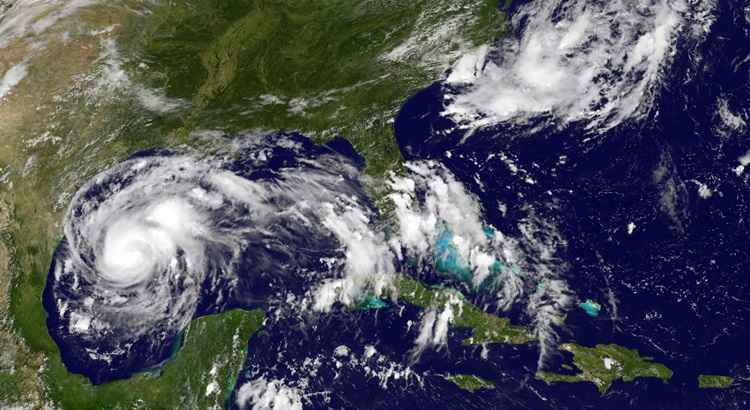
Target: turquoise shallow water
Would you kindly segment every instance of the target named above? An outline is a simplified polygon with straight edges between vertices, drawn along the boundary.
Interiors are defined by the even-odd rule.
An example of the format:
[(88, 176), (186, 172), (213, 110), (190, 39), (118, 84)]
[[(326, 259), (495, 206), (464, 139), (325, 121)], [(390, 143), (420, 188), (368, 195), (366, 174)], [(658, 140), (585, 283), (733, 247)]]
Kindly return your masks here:
[(453, 242), (453, 234), (449, 229), (444, 229), (438, 238), (435, 245), (435, 262), (437, 270), (442, 273), (452, 276), (459, 280), (467, 283), (471, 283), (473, 275), (472, 271), (466, 262), (462, 260), (458, 251)]
[(383, 308), (388, 307), (388, 303), (382, 300), (371, 294), (365, 297), (358, 307), (358, 308), (362, 310), (379, 309)]
[(584, 302), (579, 304), (579, 307), (585, 311), (588, 316), (594, 317), (598, 316), (601, 309), (601, 305), (590, 299), (588, 299)]
[[(467, 261), (464, 261), (453, 242), (454, 235), (450, 229), (443, 228), (434, 246), (435, 250), (434, 254), (435, 266), (438, 272), (469, 284), (473, 283), (474, 270)], [(496, 260), (490, 267), (490, 276), (481, 285), (491, 284), (493, 278), (500, 274), (507, 268), (501, 259), (495, 256)], [(494, 229), (485, 226), (484, 231), (485, 235), (490, 239), (494, 238)]]

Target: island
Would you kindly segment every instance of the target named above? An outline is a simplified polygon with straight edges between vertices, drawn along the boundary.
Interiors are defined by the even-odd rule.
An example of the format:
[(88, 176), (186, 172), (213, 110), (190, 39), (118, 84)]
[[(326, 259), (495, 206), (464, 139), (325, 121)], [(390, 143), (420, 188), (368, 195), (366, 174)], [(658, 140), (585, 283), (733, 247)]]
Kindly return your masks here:
[(599, 344), (593, 347), (588, 347), (572, 343), (566, 343), (561, 346), (562, 349), (573, 354), (573, 360), (575, 367), (579, 369), (580, 373), (568, 375), (542, 371), (537, 372), (536, 378), (550, 384), (561, 382), (590, 382), (595, 384), (600, 393), (605, 394), (614, 381), (619, 379), (628, 382), (638, 378), (644, 378), (648, 377), (659, 378), (666, 383), (672, 376), (674, 372), (662, 364), (653, 362), (648, 358), (641, 357), (637, 350), (627, 348), (614, 344)]
[(700, 389), (715, 388), (724, 389), (730, 387), (734, 380), (735, 379), (729, 376), (719, 375), (712, 375), (702, 374), (698, 376), (698, 385)]
[(481, 389), (495, 389), (495, 384), (490, 381), (484, 379), (474, 375), (456, 374), (458, 375), (450, 375), (445, 378), (457, 385), (458, 387), (462, 389), (473, 393), (474, 392)]
[(586, 314), (592, 317), (597, 317), (601, 309), (601, 305), (591, 299), (588, 299), (584, 302), (579, 304), (579, 307), (584, 310)]
[(524, 327), (510, 324), (510, 319), (496, 316), (485, 312), (476, 306), (467, 301), (459, 291), (448, 288), (431, 289), (408, 276), (403, 275), (398, 282), (398, 298), (409, 304), (423, 308), (443, 308), (452, 304), (456, 305), (454, 311), (456, 315), (452, 323), (458, 327), (469, 328), (473, 330), (472, 336), (463, 340), (462, 345), (476, 345), (486, 343), (526, 344), (536, 340), (530, 330)]

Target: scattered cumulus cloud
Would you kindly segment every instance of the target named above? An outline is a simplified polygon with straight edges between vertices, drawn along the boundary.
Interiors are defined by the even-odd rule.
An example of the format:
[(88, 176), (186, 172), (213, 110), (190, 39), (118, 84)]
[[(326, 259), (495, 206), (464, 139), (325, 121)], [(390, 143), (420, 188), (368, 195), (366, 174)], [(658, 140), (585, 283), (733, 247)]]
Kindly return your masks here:
[(450, 296), (443, 306), (439, 308), (429, 308), (423, 313), (420, 325), (419, 335), (415, 341), (415, 345), (411, 352), (412, 360), (416, 360), (426, 348), (439, 348), (446, 345), (448, 341), (448, 333), (450, 326), (454, 321), (456, 316), (461, 314), (460, 310), (464, 302), (454, 293), (450, 293)]
[(9, 9), (5, 11), (0, 22), (0, 49), (4, 48), (13, 40), (27, 36), (35, 36), (43, 33), (59, 21), (74, 14), (83, 8), (94, 4), (95, 0), (27, 0), (13, 2)]
[(314, 306), (315, 310), (328, 310), (336, 302), (352, 305), (361, 299), (366, 291), (372, 292), (375, 296), (380, 296), (390, 286), (395, 275), (395, 268), (393, 264), (393, 256), (382, 233), (373, 231), (373, 224), (369, 217), (358, 207), (348, 205), (343, 213), (336, 213), (332, 204), (324, 204), (322, 221), (323, 225), (332, 232), (342, 246), (345, 255), (344, 278), (327, 281), (317, 289)]
[[(426, 264), (435, 264), (435, 255), (440, 252), (437, 244), (445, 239), (444, 232), (450, 231), (451, 248), (456, 251), (451, 257), (461, 270), (470, 274), (470, 282), (477, 291), (494, 293), (498, 307), (507, 310), (519, 303), (526, 303), (526, 311), (540, 344), (540, 367), (558, 343), (557, 329), (563, 326), (565, 314), (575, 298), (561, 274), (567, 270), (564, 261), (558, 257), (560, 250), (565, 248), (565, 242), (554, 225), (535, 215), (533, 208), (526, 209), (528, 216), (519, 222), (520, 237), (513, 238), (486, 224), (479, 201), (442, 165), (433, 161), (407, 163), (407, 173), (402, 176), (391, 175), (389, 185), (392, 192), (388, 197), (394, 202), (394, 211), (398, 224), (398, 232), (389, 241), (399, 260), (416, 260)], [(459, 304), (449, 302), (445, 306), (428, 310), (422, 317), (413, 355), (418, 356), (424, 349), (445, 344), (447, 327), (458, 314), (455, 310)]]
[(268, 381), (262, 377), (243, 384), (237, 392), (236, 403), (239, 408), (245, 410), (302, 410), (302, 397), (301, 393), (298, 389), (287, 387), (282, 380), (272, 380)]
[(0, 80), (0, 103), (8, 96), (13, 88), (21, 82), (26, 76), (28, 72), (28, 58), (25, 58), (24, 60), (8, 69)]
[(100, 75), (93, 88), (97, 92), (105, 92), (109, 94), (117, 92), (130, 93), (145, 109), (162, 115), (190, 105), (181, 99), (168, 98), (162, 90), (148, 88), (133, 81), (123, 66), (123, 60), (114, 38), (108, 37), (101, 41), (102, 52), (99, 58), (101, 62)]

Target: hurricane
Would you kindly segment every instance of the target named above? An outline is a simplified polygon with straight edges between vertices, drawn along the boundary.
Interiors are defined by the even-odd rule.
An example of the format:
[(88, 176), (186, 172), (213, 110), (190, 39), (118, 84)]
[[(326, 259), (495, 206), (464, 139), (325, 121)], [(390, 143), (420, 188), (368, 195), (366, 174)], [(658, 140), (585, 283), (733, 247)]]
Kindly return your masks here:
[(750, 225), (750, 0), (480, 0), (305, 2), (202, 1), (0, 0), (0, 378), (0, 408), (49, 408), (408, 409), (745, 408), (750, 400), (749, 301)]
[(76, 193), (65, 218), (64, 237), (55, 253), (45, 293), (49, 330), (62, 347), (64, 363), (72, 370), (86, 373), (95, 383), (126, 376), (133, 371), (158, 365), (178, 343), (178, 335), (194, 317), (234, 307), (270, 307), (290, 294), (313, 295), (318, 299), (308, 301), (320, 310), (343, 298), (355, 299), (365, 289), (380, 293), (394, 270), (387, 260), (364, 267), (346, 262), (379, 257), (377, 243), (385, 243), (369, 229), (375, 213), (359, 181), (359, 169), (356, 161), (328, 147), (318, 146), (300, 136), (284, 135), (271, 137), (251, 137), (230, 152), (206, 155), (158, 150), (141, 153), (97, 175)]
[[(546, 357), (563, 305), (556, 299), (549, 303), (549, 291), (565, 286), (545, 264), (549, 250), (530, 233), (513, 237), (488, 224), (482, 204), (447, 168), (435, 161), (406, 162), (405, 172), (387, 177), (388, 199), (394, 205), (390, 229), (385, 229), (364, 187), (360, 159), (344, 139), (320, 146), (297, 134), (245, 135), (233, 139), (232, 148), (204, 154), (189, 150), (153, 150), (141, 152), (91, 178), (73, 197), (65, 219), (64, 236), (53, 257), (44, 298), (50, 332), (61, 348), (62, 358), (69, 370), (87, 375), (95, 383), (102, 383), (161, 365), (179, 348), (182, 333), (194, 318), (235, 308), (261, 308), (273, 313), (271, 319), (314, 331), (317, 322), (344, 306), (352, 309), (366, 297), (378, 297), (395, 302), (399, 294), (393, 279), (400, 273), (455, 284), (472, 296), (489, 301), (503, 311), (525, 303)], [(448, 333), (459, 299), (422, 314), (419, 334), (414, 337), (410, 358), (414, 363), (426, 350), (440, 350), (449, 344)], [(545, 291), (533, 291), (538, 284), (548, 285)], [(262, 374), (273, 381), (274, 374)]]

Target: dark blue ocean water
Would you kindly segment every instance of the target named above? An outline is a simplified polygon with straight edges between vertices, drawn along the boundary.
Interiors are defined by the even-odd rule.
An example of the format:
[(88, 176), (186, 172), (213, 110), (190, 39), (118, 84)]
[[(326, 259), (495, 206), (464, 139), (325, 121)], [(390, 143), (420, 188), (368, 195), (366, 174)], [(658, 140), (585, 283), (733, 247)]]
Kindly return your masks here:
[[(717, 98), (722, 97), (733, 111), (749, 106), (750, 32), (742, 2), (721, 2), (711, 34), (701, 44), (679, 44), (677, 54), (658, 91), (650, 115), (593, 136), (583, 124), (542, 127), (547, 117), (526, 126), (495, 126), (467, 135), (441, 115), (447, 85), (437, 82), (406, 101), (394, 125), (402, 153), (407, 160), (438, 159), (480, 198), (489, 223), (508, 235), (518, 234), (518, 222), (527, 216), (530, 204), (538, 217), (554, 223), (567, 245), (556, 255), (564, 266), (561, 275), (582, 300), (592, 298), (603, 305), (596, 319), (575, 307), (569, 313), (560, 339), (585, 344), (618, 343), (670, 367), (675, 374), (668, 384), (655, 379), (640, 379), (627, 383), (617, 381), (604, 397), (589, 383), (548, 385), (533, 379), (537, 355), (536, 346), (491, 346), (482, 358), (481, 349), (458, 346), (462, 332), (454, 330), (447, 350), (426, 352), (411, 367), (424, 376), (422, 383), (403, 382), (384, 389), (376, 379), (361, 376), (361, 366), (335, 365), (332, 352), (340, 343), (357, 350), (370, 343), (393, 362), (407, 363), (416, 333), (407, 323), (420, 315), (408, 307), (335, 314), (319, 322), (312, 333), (288, 325), (273, 325), (251, 342), (247, 368), (240, 382), (264, 375), (292, 381), (299, 379), (297, 360), (318, 355), (323, 358), (308, 392), (327, 392), (305, 398), (311, 408), (446, 408), (561, 409), (600, 408), (689, 409), (746, 408), (750, 405), (750, 357), (747, 341), (750, 337), (750, 243), (748, 239), (748, 181), (734, 170), (750, 147), (745, 131), (725, 134), (717, 114)], [(474, 373), (497, 383), (498, 388), (471, 394), (445, 382), (442, 373)], [(735, 384), (728, 390), (701, 390), (696, 387), (698, 374), (723, 374), (735, 377)], [(495, 154), (504, 153), (537, 182), (532, 185), (512, 173)], [(565, 353), (555, 357), (547, 369), (559, 371), (571, 358)], [(707, 185), (713, 193), (706, 199), (699, 194), (699, 183)], [(513, 311), (514, 319), (524, 321), (522, 313)]]
[[(47, 328), (60, 349), (62, 361), (70, 372), (83, 374), (96, 384), (129, 377), (138, 372), (157, 368), (172, 356), (181, 342), (178, 319), (162, 312), (145, 311), (150, 315), (158, 315), (157, 324), (143, 333), (131, 330), (153, 317), (140, 317), (144, 308), (120, 302), (122, 314), (105, 317), (98, 311), (86, 307), (86, 298), (93, 304), (110, 305), (115, 294), (124, 300), (157, 287), (169, 289), (159, 294), (178, 300), (181, 294), (198, 285), (200, 294), (192, 316), (198, 317), (237, 308), (251, 309), (258, 308), (268, 309), (286, 295), (302, 295), (333, 272), (324, 265), (325, 258), (343, 259), (338, 242), (318, 225), (300, 223), (292, 217), (275, 219), (269, 226), (252, 226), (243, 239), (246, 243), (231, 272), (224, 272), (221, 263), (232, 258), (232, 250), (218, 243), (208, 243), (203, 251), (207, 256), (205, 279), (197, 285), (191, 281), (169, 280), (168, 284), (153, 278), (128, 288), (100, 291), (102, 281), (98, 276), (95, 249), (81, 247), (87, 254), (76, 255), (84, 262), (74, 263), (69, 238), (64, 238), (54, 252), (43, 295), (43, 304), (47, 314)], [(358, 200), (366, 212), (373, 208), (353, 170), (349, 176), (341, 167), (361, 166), (363, 161), (346, 139), (335, 139), (322, 146), (299, 134), (287, 134), (231, 136), (233, 143), (244, 143), (248, 146), (233, 153), (232, 160), (223, 163), (224, 169), (237, 177), (266, 186), (282, 185), (288, 173), (304, 176), (316, 172), (331, 173), (335, 179), (331, 186), (317, 185)], [(71, 207), (71, 215), (87, 214), (139, 178), (136, 174), (129, 174), (119, 169), (85, 187)], [(213, 220), (214, 228), (245, 229), (251, 209), (233, 206), (228, 200), (204, 218)], [(100, 322), (85, 332), (79, 332), (71, 325), (79, 312)], [(175, 155), (171, 151), (156, 149), (136, 153), (131, 158), (161, 158)], [(281, 201), (283, 206), (293, 203), (293, 198), (269, 195), (270, 201)], [(175, 259), (184, 264), (184, 250), (179, 249)], [(197, 176), (190, 186), (200, 186), (202, 176)], [(187, 169), (176, 170), (191, 175)], [(324, 161), (322, 166), (314, 160)]]
[[(535, 379), (538, 353), (537, 345), (472, 347), (460, 346), (466, 331), (452, 328), (448, 347), (437, 351), (427, 350), (416, 360), (411, 359), (421, 311), (405, 304), (354, 312), (337, 306), (332, 313), (310, 317), (280, 315), (249, 340), (248, 358), (229, 403), (231, 407), (242, 384), (260, 378), (283, 380), (291, 386), (305, 379), (304, 404), (306, 408), (399, 409), (586, 409), (685, 409), (748, 408), (750, 404), (750, 294), (749, 187), (746, 175), (734, 172), (739, 158), (750, 149), (750, 141), (744, 133), (722, 135), (715, 107), (720, 96), (736, 111), (750, 106), (750, 61), (750, 30), (742, 2), (721, 2), (712, 31), (703, 43), (681, 44), (647, 118), (627, 122), (594, 136), (581, 125), (535, 127), (548, 119), (524, 126), (497, 125), (467, 135), (441, 114), (447, 85), (436, 82), (405, 102), (395, 122), (395, 133), (406, 160), (435, 159), (446, 165), (480, 200), (488, 223), (509, 236), (520, 235), (517, 223), (527, 217), (530, 204), (536, 217), (554, 224), (567, 245), (559, 250), (560, 273), (581, 300), (591, 298), (603, 306), (596, 318), (575, 307), (569, 311), (560, 339), (584, 344), (615, 343), (632, 348), (675, 371), (668, 384), (655, 379), (638, 379), (627, 384), (617, 380), (604, 397), (589, 383), (547, 385)], [(498, 388), (469, 393), (446, 381), (444, 374), (471, 373), (495, 382)], [(728, 390), (698, 390), (697, 375), (703, 373), (732, 375), (737, 382)], [(513, 173), (495, 154), (504, 153), (537, 182), (531, 185)], [(553, 357), (547, 370), (558, 371), (571, 357), (564, 353)], [(419, 376), (380, 378), (390, 368), (404, 372), (407, 366)], [(705, 199), (699, 194), (699, 182), (708, 186), (713, 194)], [(515, 322), (528, 323), (522, 311), (509, 312)], [(343, 345), (350, 350), (346, 356), (335, 357), (334, 350)], [(338, 141), (347, 156), (356, 155), (348, 144)], [(378, 353), (366, 359), (366, 345), (372, 345)], [(250, 297), (234, 305), (253, 306)], [(480, 294), (472, 296), (476, 302), (487, 302)], [(212, 307), (201, 307), (202, 313), (211, 313)], [(300, 291), (309, 284), (297, 283)]]
[[(702, 44), (681, 44), (648, 118), (623, 123), (605, 133), (593, 134), (581, 125), (538, 127), (542, 120), (526, 126), (497, 125), (467, 135), (441, 115), (446, 85), (437, 82), (405, 103), (395, 124), (400, 149), (407, 159), (437, 158), (480, 198), (491, 224), (511, 235), (531, 204), (539, 217), (554, 222), (567, 244), (559, 256), (566, 265), (564, 277), (581, 299), (592, 298), (604, 306), (598, 318), (591, 318), (582, 311), (570, 312), (562, 339), (585, 344), (615, 343), (634, 348), (675, 370), (669, 385), (650, 380), (616, 384), (607, 396), (599, 398), (592, 385), (547, 387), (533, 380), (529, 383), (550, 401), (520, 401), (518, 408), (635, 408), (744, 408), (749, 405), (750, 353), (747, 342), (750, 337), (750, 246), (747, 217), (750, 192), (745, 176), (734, 173), (740, 157), (750, 149), (750, 142), (744, 132), (728, 136), (721, 134), (716, 102), (720, 96), (736, 109), (744, 109), (750, 102), (749, 28), (742, 2), (722, 2), (710, 37)], [(729, 374), (745, 381), (726, 391), (698, 390), (696, 379), (700, 373)], [(533, 185), (514, 175), (502, 161), (489, 155), (504, 153), (537, 182)], [(700, 197), (698, 181), (709, 186), (713, 194), (708, 198)], [(636, 226), (631, 235), (627, 233), (630, 222)], [(499, 203), (508, 207), (504, 215), (499, 209)]]

